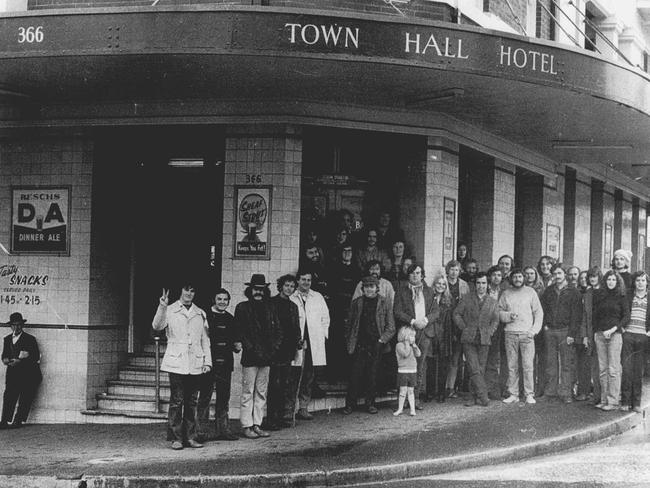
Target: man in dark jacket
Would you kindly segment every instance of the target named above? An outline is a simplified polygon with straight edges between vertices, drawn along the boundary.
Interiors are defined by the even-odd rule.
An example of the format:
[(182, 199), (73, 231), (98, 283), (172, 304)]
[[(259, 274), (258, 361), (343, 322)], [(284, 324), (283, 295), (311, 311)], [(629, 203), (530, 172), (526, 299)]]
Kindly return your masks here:
[(388, 343), (395, 333), (395, 327), (392, 309), (387, 299), (378, 294), (378, 279), (374, 276), (366, 276), (362, 282), (363, 295), (352, 302), (346, 327), (345, 335), (348, 353), (352, 355), (352, 366), (345, 407), (343, 412), (348, 415), (357, 404), (357, 396), (362, 383), (366, 383), (366, 398), (365, 405), (368, 412), (375, 415), (378, 411), (375, 402), (378, 366), (385, 348), (390, 347)]
[(201, 378), (201, 386), (198, 403), (199, 430), (202, 438), (207, 436), (207, 427), (209, 419), (209, 406), (213, 391), (216, 387), (215, 424), (215, 431), (219, 440), (238, 440), (237, 436), (230, 431), (229, 418), (229, 407), (231, 384), (231, 377), (233, 369), (233, 353), (240, 353), (242, 348), (241, 340), (238, 336), (233, 317), (226, 309), (229, 305), (231, 297), (229, 292), (222, 288), (216, 292), (213, 305), (206, 315), (209, 329), (210, 346), (213, 368), (210, 372), (203, 374)]
[(268, 437), (269, 433), (259, 428), (262, 422), (268, 386), (270, 367), (271, 363), (277, 352), (282, 341), (281, 331), (275, 307), (271, 304), (268, 284), (263, 274), (253, 274), (250, 282), (246, 283), (245, 295), (249, 300), (239, 303), (236, 308), (234, 317), (236, 326), (242, 340), (242, 387), (240, 417), (244, 437), (251, 439), (262, 437)]
[(433, 324), (438, 319), (440, 312), (434, 297), (434, 291), (424, 283), (424, 273), (421, 266), (414, 263), (407, 270), (408, 281), (406, 285), (400, 286), (395, 295), (394, 306), (394, 316), (397, 330), (403, 326), (410, 326), (416, 330), (416, 343), (421, 351), (421, 355), (417, 360), (417, 384), (415, 392), (416, 409), (422, 410), (419, 395), (424, 393), (425, 387), (426, 360), (432, 348), (435, 334)]
[[(572, 402), (572, 392), (575, 374), (575, 353), (574, 344), (582, 342), (580, 335), (582, 316), (582, 296), (578, 289), (568, 285), (565, 272), (561, 263), (557, 263), (552, 268), (551, 272), (554, 278), (554, 284), (546, 289), (541, 298), (541, 302), (544, 314), (543, 327), (546, 349), (546, 384), (544, 390), (544, 400), (550, 400), (558, 397), (567, 404)], [(558, 359), (562, 370), (558, 371)]]
[(291, 361), (295, 358), (297, 350), (302, 347), (299, 320), (299, 311), (297, 305), (290, 300), (290, 296), (294, 293), (296, 286), (296, 278), (292, 275), (288, 274), (280, 277), (277, 281), (278, 294), (270, 299), (277, 313), (282, 339), (271, 365), (267, 404), (267, 422), (266, 427), (270, 430), (278, 430), (285, 427), (290, 427), (292, 424), (282, 418), (291, 416), (290, 412), (285, 412), (285, 406), (288, 402), (289, 388), (289, 382), (291, 371)]
[(470, 379), (470, 389), (473, 398), (464, 405), (469, 406), (477, 405), (488, 406), (488, 390), (485, 377), (487, 358), (492, 336), (497, 329), (499, 322), (497, 301), (487, 294), (488, 283), (487, 274), (479, 271), (476, 275), (474, 291), (463, 297), (453, 313), (454, 322), (461, 332), (460, 340), (463, 352), (466, 358)]
[[(26, 420), (38, 387), (42, 379), (39, 363), (40, 353), (35, 337), (23, 331), (23, 326), (26, 322), (20, 313), (12, 313), (8, 323), (12, 329), (12, 334), (5, 336), (2, 354), (2, 362), (7, 366), (6, 383), (0, 428), (5, 429), (9, 427), (9, 423), (13, 418), (12, 428), (20, 428)], [(18, 408), (14, 416), (17, 402)]]

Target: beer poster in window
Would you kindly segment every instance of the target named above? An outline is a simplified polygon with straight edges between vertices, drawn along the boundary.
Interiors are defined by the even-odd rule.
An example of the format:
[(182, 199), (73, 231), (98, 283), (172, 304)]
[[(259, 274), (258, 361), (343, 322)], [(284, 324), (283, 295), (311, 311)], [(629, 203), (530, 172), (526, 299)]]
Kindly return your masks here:
[(561, 230), (559, 226), (547, 223), (546, 230), (546, 255), (547, 255), (557, 260), (561, 259), (560, 258)]
[(444, 265), (455, 258), (455, 230), (456, 208), (456, 201), (453, 199), (445, 197), (444, 202), (443, 236), (443, 243), (442, 264)]
[(235, 186), (235, 205), (234, 253), (234, 259), (270, 259), (270, 244), (271, 186), (265, 186), (255, 187)]
[(24, 187), (12, 187), (11, 253), (16, 254), (55, 255), (70, 255), (70, 187)]

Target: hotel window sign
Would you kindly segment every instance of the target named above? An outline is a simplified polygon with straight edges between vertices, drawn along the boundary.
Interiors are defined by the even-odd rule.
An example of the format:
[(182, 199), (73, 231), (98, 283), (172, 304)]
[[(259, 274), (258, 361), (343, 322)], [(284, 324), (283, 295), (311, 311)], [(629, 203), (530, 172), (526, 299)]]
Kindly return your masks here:
[(70, 187), (42, 187), (26, 186), (24, 187), (12, 187), (11, 254), (54, 255), (70, 256)]

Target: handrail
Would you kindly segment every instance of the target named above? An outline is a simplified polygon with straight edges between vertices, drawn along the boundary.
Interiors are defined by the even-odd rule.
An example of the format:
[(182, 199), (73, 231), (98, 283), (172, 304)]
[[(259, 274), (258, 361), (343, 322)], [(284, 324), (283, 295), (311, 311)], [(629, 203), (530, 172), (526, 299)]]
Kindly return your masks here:
[(156, 413), (160, 413), (160, 350), (160, 336), (154, 336), (155, 348), (155, 409)]

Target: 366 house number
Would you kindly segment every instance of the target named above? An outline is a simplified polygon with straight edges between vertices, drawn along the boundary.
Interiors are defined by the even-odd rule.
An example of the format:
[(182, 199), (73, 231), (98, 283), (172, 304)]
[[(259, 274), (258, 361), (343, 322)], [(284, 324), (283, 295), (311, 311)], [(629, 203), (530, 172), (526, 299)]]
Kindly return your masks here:
[(258, 174), (247, 174), (245, 175), (246, 183), (249, 184), (257, 184), (262, 183), (262, 175)]
[(18, 32), (18, 44), (26, 43), (30, 44), (35, 43), (41, 43), (44, 39), (43, 26), (31, 26), (27, 27), (19, 27)]

